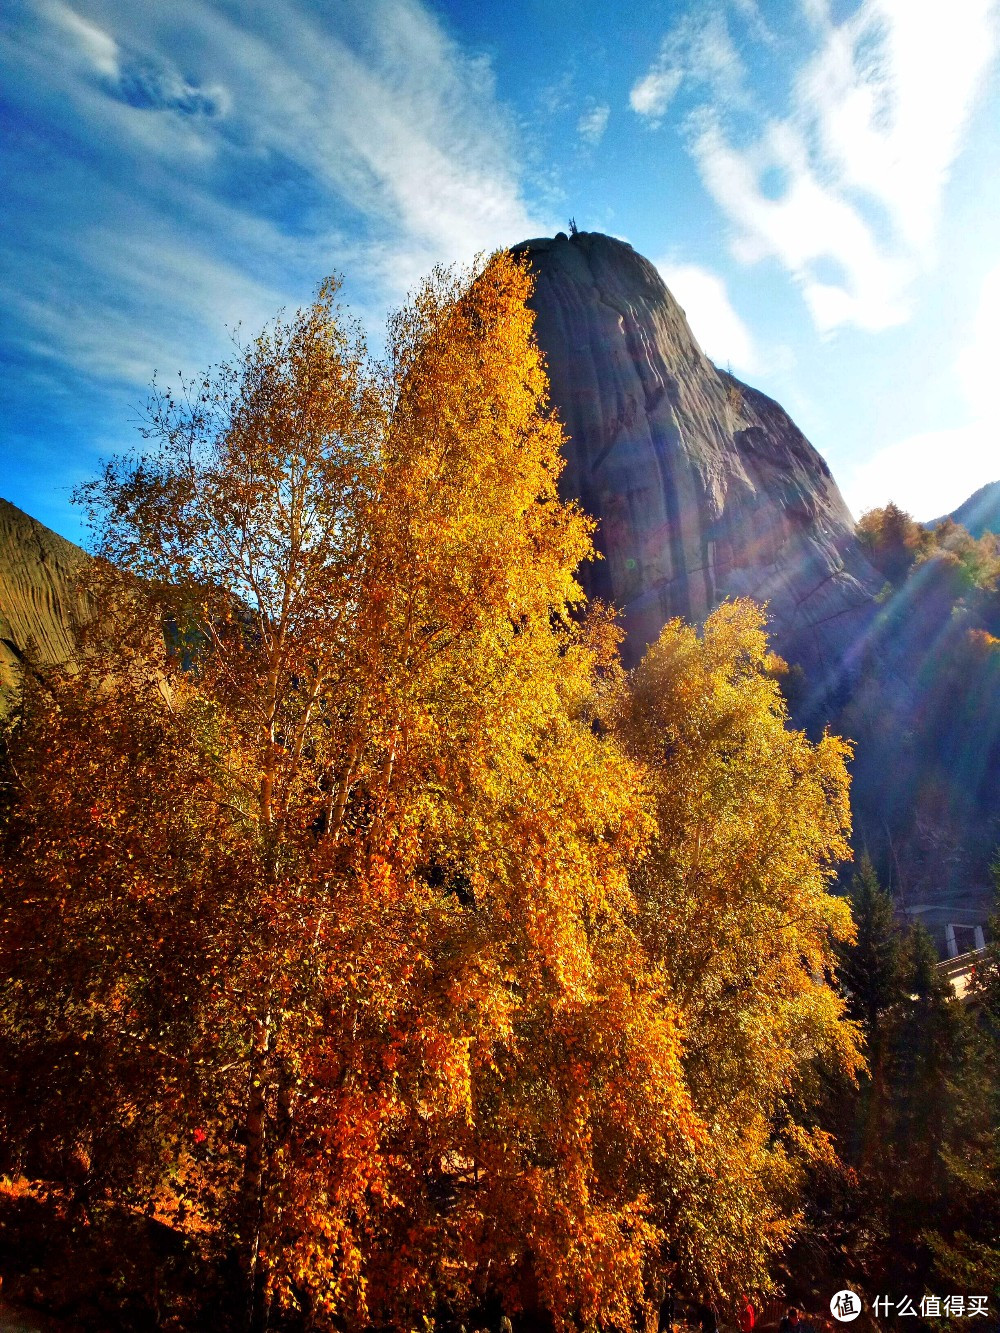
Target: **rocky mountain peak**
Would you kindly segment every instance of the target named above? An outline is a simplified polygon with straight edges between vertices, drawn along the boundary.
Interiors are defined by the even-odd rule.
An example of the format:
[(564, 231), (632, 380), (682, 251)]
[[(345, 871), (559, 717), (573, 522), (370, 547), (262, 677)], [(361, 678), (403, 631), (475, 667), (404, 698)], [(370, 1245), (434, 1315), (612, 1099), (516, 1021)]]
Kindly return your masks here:
[(869, 616), (881, 582), (861, 551), (849, 512), (827, 465), (778, 404), (715, 367), (698, 346), (683, 311), (652, 264), (624, 242), (597, 232), (526, 241), (514, 250), (527, 256), (536, 275), (537, 336), (548, 362), (552, 396), (569, 436), (563, 488), (600, 521), (597, 543), (604, 558), (583, 572), (586, 591), (621, 606), (628, 657), (634, 661), (672, 615), (699, 620), (727, 596), (750, 595), (769, 603), (778, 650), (823, 681), (840, 672)]

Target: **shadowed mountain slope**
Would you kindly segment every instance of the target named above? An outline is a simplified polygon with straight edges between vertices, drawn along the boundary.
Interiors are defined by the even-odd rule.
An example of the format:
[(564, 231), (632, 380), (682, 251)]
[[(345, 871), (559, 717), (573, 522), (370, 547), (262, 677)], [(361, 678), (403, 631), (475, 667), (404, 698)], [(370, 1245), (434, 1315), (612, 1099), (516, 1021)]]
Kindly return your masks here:
[(727, 596), (750, 595), (769, 604), (777, 648), (807, 671), (813, 686), (829, 689), (849, 663), (852, 645), (864, 635), (880, 583), (855, 537), (853, 521), (827, 465), (777, 403), (717, 369), (700, 350), (683, 313), (654, 266), (621, 241), (594, 232), (525, 242), (515, 250), (528, 255), (537, 279), (534, 295), (538, 339), (548, 361), (552, 395), (570, 438), (563, 487), (601, 522), (596, 541), (604, 559), (582, 572), (586, 590), (621, 607), (628, 659), (635, 661), (671, 615), (698, 621)]
[(31, 650), (44, 662), (64, 660), (72, 650), (70, 623), (79, 608), (74, 580), (87, 557), (84, 552), (5, 500), (0, 500), (0, 688), (0, 710), (5, 707), (4, 695), (16, 682), (18, 660)]
[[(974, 537), (979, 538), (988, 533), (1000, 534), (1000, 481), (994, 481), (986, 484), (975, 492), (947, 517), (964, 527)], [(924, 526), (933, 528), (942, 522), (944, 518), (937, 518)]]

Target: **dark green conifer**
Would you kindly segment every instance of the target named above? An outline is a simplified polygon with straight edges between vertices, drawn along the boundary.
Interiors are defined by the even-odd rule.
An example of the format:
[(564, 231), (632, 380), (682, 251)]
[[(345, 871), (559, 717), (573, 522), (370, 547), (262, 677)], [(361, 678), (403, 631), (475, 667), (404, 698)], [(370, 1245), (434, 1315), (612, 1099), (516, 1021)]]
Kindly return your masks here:
[[(942, 1155), (947, 1172), (947, 1208), (934, 1218), (922, 1237), (933, 1255), (934, 1271), (941, 1283), (990, 1296), (990, 1311), (1000, 1308), (1000, 909), (990, 923), (990, 942), (984, 959), (977, 967), (969, 988), (967, 1038), (950, 1105), (948, 1141)], [(993, 870), (1000, 892), (1000, 863)]]
[(877, 1043), (882, 1017), (901, 997), (901, 971), (900, 940), (891, 897), (882, 889), (870, 857), (864, 853), (852, 882), (851, 898), (857, 936), (855, 944), (841, 947), (839, 977), (847, 994), (850, 1016), (862, 1024), (870, 1048)]

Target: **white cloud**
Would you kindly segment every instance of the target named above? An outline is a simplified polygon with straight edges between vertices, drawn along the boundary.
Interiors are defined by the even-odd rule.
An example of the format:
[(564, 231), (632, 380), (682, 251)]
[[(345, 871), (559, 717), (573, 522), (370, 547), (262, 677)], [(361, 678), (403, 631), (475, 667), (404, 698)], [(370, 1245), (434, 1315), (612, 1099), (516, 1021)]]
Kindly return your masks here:
[[(774, 34), (763, 18), (756, 0), (732, 0), (734, 10), (749, 27), (754, 36), (763, 41), (769, 46), (774, 46), (777, 40)], [(805, 0), (807, 6), (810, 0)]]
[(998, 479), (995, 438), (990, 439), (980, 421), (966, 426), (915, 434), (882, 449), (853, 472), (843, 490), (855, 515), (893, 500), (923, 522), (952, 511), (985, 482)]
[[(414, 243), (436, 259), (467, 257), (479, 249), (523, 238), (541, 225), (524, 203), (517, 165), (518, 149), (513, 125), (497, 100), (491, 66), (484, 59), (467, 57), (419, 0), (355, 0), (328, 13), (296, 0), (282, 6), (280, 22), (261, 12), (253, 19), (231, 17), (211, 0), (176, 0), (167, 16), (119, 1), (101, 6), (102, 25), (86, 15), (94, 0), (77, 0), (77, 10), (57, 0), (44, 11), (106, 81), (96, 86), (53, 62), (53, 33), (39, 32), (21, 46), (40, 82), (65, 96), (95, 131), (110, 130), (119, 154), (157, 150), (165, 158), (176, 149), (164, 118), (150, 117), (149, 111), (185, 111), (184, 100), (197, 91), (225, 93), (228, 115), (190, 127), (218, 154), (240, 155), (247, 166), (271, 153), (297, 165), (333, 202), (356, 209), (378, 227), (396, 229), (402, 244)], [(145, 81), (124, 109), (114, 101), (121, 93), (106, 80), (126, 76), (130, 62)], [(177, 71), (181, 59), (202, 71), (182, 78)]]
[(997, 449), (996, 368), (1000, 361), (1000, 265), (986, 276), (970, 341), (956, 359), (955, 372), (968, 404), (968, 421), (952, 428), (917, 433), (887, 446), (854, 469), (844, 490), (856, 512), (893, 500), (924, 521), (952, 511), (984, 483), (1000, 479), (1000, 456)]
[(631, 107), (636, 113), (653, 121), (657, 121), (662, 117), (679, 88), (683, 77), (683, 71), (675, 67), (663, 67), (658, 65), (637, 81), (631, 89), (629, 98)]
[[(733, 252), (743, 263), (776, 258), (800, 285), (818, 330), (826, 332), (846, 323), (877, 331), (908, 319), (913, 281), (932, 264), (942, 194), (976, 99), (997, 48), (993, 0), (952, 0), (947, 9), (917, 0), (866, 0), (838, 25), (822, 0), (802, 0), (818, 46), (793, 79), (787, 113), (769, 119), (748, 143), (746, 117), (737, 120), (731, 112), (745, 109), (739, 63), (720, 19), (696, 47), (701, 57), (690, 68), (715, 91), (710, 104), (701, 106), (687, 121), (693, 155), (707, 190), (734, 226)], [(660, 54), (690, 42), (690, 20), (680, 23)]]
[[(801, 286), (817, 328), (825, 332), (847, 322), (872, 331), (900, 323), (908, 314), (903, 294), (913, 274), (913, 262), (904, 255), (885, 254), (853, 203), (823, 182), (811, 167), (804, 135), (790, 123), (775, 123), (754, 146), (742, 152), (731, 147), (715, 117), (705, 116), (694, 141), (694, 154), (707, 190), (738, 228), (731, 247), (736, 258), (748, 264), (776, 256)], [(784, 188), (779, 198), (769, 198), (759, 186), (767, 171), (780, 173)]]
[(632, 87), (629, 99), (632, 110), (654, 125), (659, 123), (684, 82), (708, 89), (714, 103), (736, 106), (744, 102), (745, 70), (741, 59), (733, 44), (725, 17), (719, 12), (686, 16), (667, 34), (651, 67)]
[(67, 5), (57, 1), (45, 7), (45, 11), (53, 23), (59, 26), (70, 38), (78, 53), (98, 73), (107, 77), (117, 77), (119, 70), (119, 46), (110, 35), (95, 24), (89, 23)]
[(54, 25), (70, 38), (75, 53), (98, 79), (99, 87), (111, 97), (139, 110), (170, 110), (186, 115), (216, 115), (228, 108), (226, 91), (218, 86), (202, 87), (185, 79), (174, 65), (161, 56), (136, 50), (125, 50), (107, 31), (85, 20), (61, 0), (54, 0), (46, 9)]
[[(23, 333), (19, 341), (41, 361), (69, 365), (78, 375), (144, 390), (157, 370), (170, 380), (182, 366), (188, 374), (216, 355), (226, 331), (242, 323), (244, 334), (252, 336), (286, 301), (285, 292), (251, 277), (236, 261), (214, 256), (187, 240), (179, 242), (153, 215), (145, 215), (140, 226), (131, 227), (110, 247), (101, 232), (86, 232), (78, 238), (73, 273), (63, 273), (57, 264), (39, 259), (35, 289), (5, 296), (4, 303)], [(130, 299), (116, 304), (92, 300), (92, 291), (126, 287)], [(73, 318), (66, 317), (66, 303), (73, 303)], [(60, 301), (48, 294), (59, 290)]]
[(565, 69), (555, 78), (543, 86), (538, 93), (538, 105), (549, 116), (555, 116), (569, 109), (574, 101), (574, 88), (576, 81), (576, 75), (573, 69)]
[(577, 125), (577, 132), (584, 141), (592, 145), (598, 144), (602, 139), (606, 129), (610, 115), (610, 107), (606, 104), (592, 104), (586, 108), (579, 118)]
[(909, 0), (867, 0), (854, 17), (839, 27), (828, 25), (823, 49), (801, 74), (796, 93), (803, 118), (812, 120), (824, 157), (841, 189), (859, 191), (885, 206), (900, 240), (920, 256), (930, 255), (941, 196), (973, 103), (997, 47), (990, 0), (952, 0), (946, 9)]
[[(211, 0), (179, 0), (164, 10), (114, 0), (28, 0), (21, 21), (0, 34), (0, 55), (22, 74), (16, 84), (38, 115), (89, 146), (86, 155), (47, 155), (38, 171), (14, 170), (9, 177), (25, 226), (12, 227), (6, 243), (16, 281), (0, 288), (0, 307), (20, 344), (97, 381), (145, 382), (151, 367), (189, 370), (224, 347), (224, 325), (241, 318), (250, 331), (281, 304), (298, 305), (329, 269), (345, 269), (355, 291), (381, 312), (431, 267), (554, 229), (523, 202), (515, 129), (496, 96), (490, 64), (465, 55), (418, 0), (355, 0), (326, 11), (292, 0), (279, 13), (230, 14)], [(286, 199), (300, 201), (301, 215), (291, 216)], [(60, 319), (70, 292), (75, 314)]]
[(281, 21), (265, 38), (226, 21), (204, 0), (191, 0), (224, 65), (223, 81), (233, 90), (233, 114), (242, 120), (256, 150), (272, 150), (300, 165), (322, 188), (369, 217), (378, 226), (395, 230), (400, 246), (413, 252), (412, 277), (439, 259), (467, 258), (477, 251), (537, 233), (539, 222), (531, 217), (521, 194), (513, 132), (496, 99), (492, 72), (486, 61), (467, 58), (417, 0), (380, 0), (376, 4), (351, 6), (363, 37), (322, 25), (301, 6), (283, 6)]
[(662, 260), (657, 267), (668, 287), (686, 313), (690, 326), (703, 350), (719, 366), (730, 364), (743, 374), (756, 374), (760, 368), (760, 359), (751, 333), (730, 302), (724, 281), (712, 271), (694, 264), (677, 264)]

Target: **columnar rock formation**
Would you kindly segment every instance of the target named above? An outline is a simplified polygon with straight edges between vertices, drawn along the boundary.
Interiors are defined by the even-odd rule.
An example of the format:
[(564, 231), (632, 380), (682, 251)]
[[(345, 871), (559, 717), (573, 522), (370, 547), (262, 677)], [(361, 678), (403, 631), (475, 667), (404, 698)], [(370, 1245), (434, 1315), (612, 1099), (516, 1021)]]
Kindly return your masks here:
[(587, 591), (621, 607), (629, 657), (635, 659), (672, 615), (698, 620), (727, 596), (749, 595), (769, 603), (778, 650), (827, 682), (840, 673), (854, 643), (864, 634), (880, 583), (855, 538), (854, 523), (827, 465), (778, 404), (717, 369), (700, 350), (679, 307), (652, 264), (622, 242), (594, 232), (524, 242), (516, 251), (527, 254), (538, 279), (534, 295), (538, 339), (548, 361), (552, 395), (570, 438), (563, 487), (600, 521), (597, 543), (605, 559), (583, 571)]

